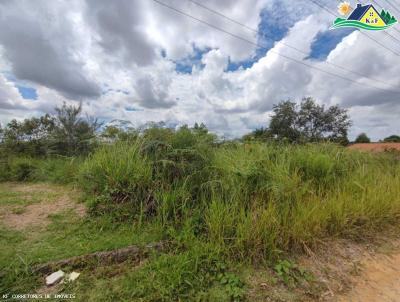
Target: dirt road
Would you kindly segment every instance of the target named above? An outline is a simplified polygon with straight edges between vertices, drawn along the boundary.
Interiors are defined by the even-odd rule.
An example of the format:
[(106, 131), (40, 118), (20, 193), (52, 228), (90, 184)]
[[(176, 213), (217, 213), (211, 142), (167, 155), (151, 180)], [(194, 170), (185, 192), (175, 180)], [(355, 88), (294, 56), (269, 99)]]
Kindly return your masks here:
[(400, 252), (390, 255), (382, 255), (382, 254), (363, 260), (363, 268), (361, 274), (354, 279), (354, 285), (351, 291), (346, 295), (339, 297), (338, 302), (400, 302)]

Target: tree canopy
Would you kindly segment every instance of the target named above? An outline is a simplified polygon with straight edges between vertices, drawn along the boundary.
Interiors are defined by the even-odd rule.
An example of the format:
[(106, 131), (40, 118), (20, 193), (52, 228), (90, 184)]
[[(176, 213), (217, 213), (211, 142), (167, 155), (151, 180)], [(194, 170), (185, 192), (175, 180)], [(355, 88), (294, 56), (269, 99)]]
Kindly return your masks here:
[(400, 143), (400, 136), (396, 135), (392, 135), (390, 136), (385, 138), (384, 141), (385, 142), (389, 142)]
[(294, 143), (330, 141), (346, 144), (348, 143), (348, 130), (352, 123), (346, 109), (341, 108), (338, 106), (331, 106), (327, 108), (323, 105), (318, 105), (313, 98), (308, 97), (303, 99), (299, 105), (289, 100), (285, 101), (273, 106), (273, 113), (269, 126), (266, 130), (270, 138), (279, 140), (283, 140)]
[(84, 119), (81, 118), (81, 106), (68, 105), (64, 103), (63, 106), (56, 108), (56, 115), (53, 116), (46, 114), (38, 118), (35, 117), (21, 121), (15, 119), (9, 122), (0, 132), (0, 137), (6, 150), (15, 153), (21, 153), (34, 156), (43, 156), (49, 154), (56, 154), (69, 156), (88, 153), (91, 149), (95, 132), (100, 125), (97, 120), (88, 118)]
[(355, 140), (355, 143), (369, 143), (371, 142), (370, 138), (365, 134), (367, 133), (362, 133), (360, 134), (359, 134)]

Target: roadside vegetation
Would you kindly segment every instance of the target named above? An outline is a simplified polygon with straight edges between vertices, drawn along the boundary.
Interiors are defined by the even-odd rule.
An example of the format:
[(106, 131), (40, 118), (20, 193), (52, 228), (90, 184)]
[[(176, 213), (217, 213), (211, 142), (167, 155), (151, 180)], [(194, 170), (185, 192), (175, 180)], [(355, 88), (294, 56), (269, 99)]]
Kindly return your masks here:
[[(109, 250), (133, 244), (145, 245), (157, 241), (166, 242), (167, 252), (153, 255), (135, 269), (130, 265), (99, 268), (86, 274), (75, 284), (67, 285), (67, 290), (75, 292), (79, 300), (97, 301), (122, 300), (155, 301), (187, 300), (208, 301), (240, 301), (245, 299), (250, 286), (246, 282), (256, 267), (270, 268), (272, 274), (266, 279), (281, 283), (290, 288), (306, 284), (317, 293), (312, 275), (294, 262), (295, 256), (317, 248), (321, 243), (334, 238), (361, 240), (398, 223), (400, 215), (400, 162), (397, 154), (388, 153), (374, 154), (355, 152), (342, 147), (347, 143), (347, 130), (351, 124), (345, 110), (335, 107), (326, 109), (305, 98), (298, 109), (294, 103), (287, 102), (276, 105), (270, 127), (256, 131), (237, 141), (221, 141), (203, 125), (173, 129), (153, 127), (142, 131), (106, 128), (101, 135), (97, 135), (98, 121), (79, 119), (80, 109), (66, 105), (58, 110), (58, 116), (37, 120), (43, 131), (39, 134), (28, 127), (29, 121), (12, 123), (3, 131), (0, 180), (7, 183), (0, 188), (0, 206), (8, 203), (10, 182), (56, 183), (79, 191), (89, 213), (83, 218), (75, 217), (71, 211), (51, 215), (51, 222), (39, 236), (30, 236), (32, 230), (15, 230), (1, 224), (0, 292), (24, 292), (38, 288), (42, 279), (30, 270), (33, 264), (101, 250)], [(24, 197), (15, 193), (14, 201)]]

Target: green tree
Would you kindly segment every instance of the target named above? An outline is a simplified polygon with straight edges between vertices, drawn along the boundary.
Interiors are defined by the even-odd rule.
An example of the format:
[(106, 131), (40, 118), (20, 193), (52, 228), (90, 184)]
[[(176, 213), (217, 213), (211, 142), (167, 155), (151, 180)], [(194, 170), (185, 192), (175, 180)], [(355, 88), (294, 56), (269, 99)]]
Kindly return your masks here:
[(298, 128), (298, 115), (296, 103), (292, 102), (288, 100), (289, 101), (284, 101), (278, 104), (273, 106), (273, 115), (271, 119), (268, 131), (273, 138), (280, 140), (287, 140), (291, 142), (299, 141), (300, 136), (300, 132)]
[(324, 105), (317, 104), (314, 99), (309, 97), (303, 99), (299, 105), (290, 101), (284, 101), (273, 107), (273, 115), (268, 130), (269, 136), (279, 140), (286, 140), (290, 142), (308, 142), (331, 141), (346, 144), (348, 141), (347, 137), (349, 128), (351, 123), (347, 110), (336, 106), (332, 106), (326, 109)]
[(113, 126), (107, 126), (103, 131), (101, 134), (101, 138), (102, 137), (113, 140), (117, 139), (119, 135), (122, 131), (122, 130), (117, 127)]
[(252, 132), (243, 136), (242, 139), (242, 140), (247, 142), (256, 140), (257, 141), (265, 141), (271, 138), (268, 129), (262, 127), (256, 129)]
[(360, 134), (359, 134), (355, 140), (355, 143), (369, 143), (371, 142), (369, 137), (365, 134), (367, 133), (362, 133)]
[(389, 142), (400, 143), (400, 136), (396, 135), (392, 135), (390, 136), (385, 138), (384, 141), (385, 142)]
[(81, 118), (82, 106), (67, 105), (65, 102), (62, 107), (56, 107), (55, 127), (52, 136), (52, 146), (51, 148), (54, 153), (71, 156), (74, 155), (86, 154), (90, 152), (95, 144), (95, 140), (96, 132), (101, 125), (97, 119), (92, 119), (88, 118), (85, 120)]
[(22, 153), (33, 156), (41, 156), (46, 155), (47, 151), (49, 135), (54, 128), (54, 118), (47, 114), (39, 118), (26, 119), (20, 122), (14, 119), (8, 123), (6, 128), (3, 131), (3, 140), (6, 148), (9, 152)]

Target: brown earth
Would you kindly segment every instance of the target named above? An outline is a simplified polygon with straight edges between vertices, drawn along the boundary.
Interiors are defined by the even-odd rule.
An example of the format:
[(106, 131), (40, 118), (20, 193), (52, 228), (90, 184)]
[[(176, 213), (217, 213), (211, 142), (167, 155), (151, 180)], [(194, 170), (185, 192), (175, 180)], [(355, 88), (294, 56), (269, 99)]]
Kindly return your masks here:
[(395, 233), (388, 236), (357, 243), (353, 241), (337, 239), (323, 242), (313, 251), (307, 248), (308, 254), (295, 259), (295, 262), (314, 276), (311, 281), (304, 281), (295, 287), (289, 287), (284, 284), (274, 275), (274, 271), (267, 268), (262, 268), (251, 275), (247, 281), (249, 285), (248, 301), (261, 302), (269, 301), (274, 302), (322, 301), (329, 302), (400, 302), (400, 241)]
[(319, 255), (320, 256), (307, 258), (315, 261), (307, 264), (315, 268), (314, 272), (318, 280), (325, 284), (327, 291), (320, 296), (321, 300), (336, 302), (400, 302), (400, 239), (385, 238), (382, 243), (360, 244), (343, 241), (331, 244), (330, 251), (326, 250), (325, 256)]
[(386, 151), (391, 151), (395, 150), (400, 151), (400, 143), (357, 143), (359, 144), (354, 144), (348, 147), (349, 149), (363, 151), (381, 152)]
[(51, 187), (44, 184), (10, 184), (13, 190), (22, 194), (22, 198), (28, 199), (23, 194), (28, 193), (28, 195), (35, 194), (40, 201), (22, 207), (18, 207), (16, 211), (14, 206), (3, 206), (0, 214), (2, 221), (6, 226), (17, 230), (21, 230), (30, 227), (44, 227), (50, 223), (48, 215), (60, 213), (67, 210), (73, 210), (78, 216), (82, 217), (86, 214), (86, 209), (83, 205), (76, 202), (74, 192), (56, 187)]
[(392, 255), (381, 255), (364, 259), (362, 272), (360, 276), (354, 278), (354, 284), (350, 292), (347, 294), (338, 298), (336, 302), (396, 302), (400, 301), (400, 252)]

